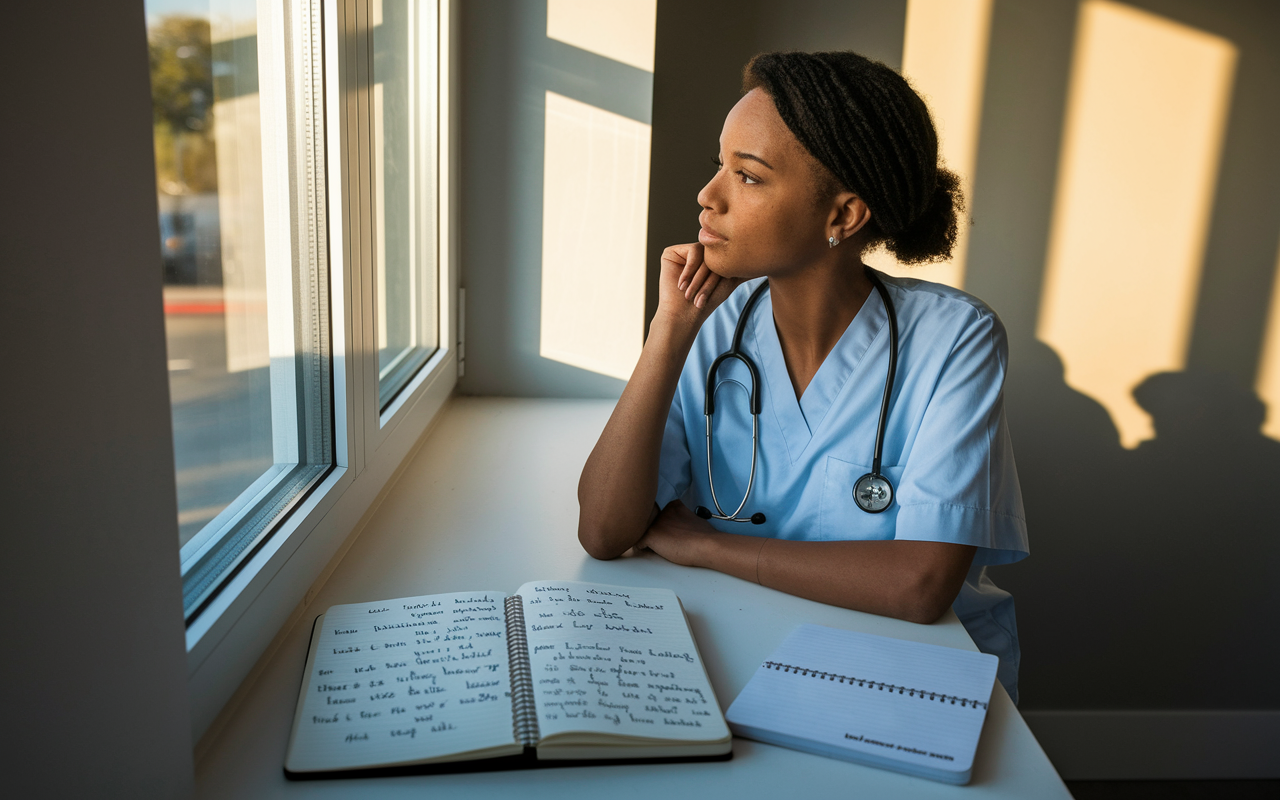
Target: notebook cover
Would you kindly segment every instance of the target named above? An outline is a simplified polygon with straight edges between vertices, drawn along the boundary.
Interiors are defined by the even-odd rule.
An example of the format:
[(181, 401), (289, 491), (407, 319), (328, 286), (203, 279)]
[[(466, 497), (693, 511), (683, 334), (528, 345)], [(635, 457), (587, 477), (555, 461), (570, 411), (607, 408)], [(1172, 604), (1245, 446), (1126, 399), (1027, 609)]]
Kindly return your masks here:
[(734, 734), (791, 748), (953, 783), (967, 783), (994, 685), (998, 659), (992, 655), (806, 624), (795, 630), (759, 668), (725, 715)]

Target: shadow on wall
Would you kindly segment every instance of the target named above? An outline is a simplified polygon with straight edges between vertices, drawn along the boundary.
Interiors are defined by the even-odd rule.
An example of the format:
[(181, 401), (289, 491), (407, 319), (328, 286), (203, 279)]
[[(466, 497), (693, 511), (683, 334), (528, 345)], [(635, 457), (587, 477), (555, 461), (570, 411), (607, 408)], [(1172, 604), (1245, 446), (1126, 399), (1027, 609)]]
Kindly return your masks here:
[[(1280, 607), (1280, 551), (1280, 445), (1261, 434), (1266, 408), (1255, 393), (1280, 238), (1280, 156), (1273, 144), (1280, 130), (1280, 14), (1273, 5), (1239, 1), (1208, 4), (1177, 0), (1147, 0), (1127, 4), (1228, 40), (1240, 49), (1198, 284), (1195, 288), (1183, 368), (1150, 374), (1131, 391), (1134, 400), (1152, 419), (1155, 437), (1127, 451), (1105, 407), (1067, 385), (1061, 357), (1036, 338), (1051, 234), (1078, 4), (1067, 0), (1032, 5), (996, 0), (973, 205), (974, 217), (966, 288), (997, 308), (1009, 329), (1011, 354), (1006, 397), (1031, 537), (1032, 557), (1018, 565), (993, 569), (993, 579), (1016, 597), (1022, 646), (1022, 709), (1153, 708), (1275, 708), (1280, 706), (1280, 643), (1271, 635)], [(1132, 265), (1160, 281), (1164, 263)], [(1098, 281), (1091, 291), (1109, 292), (1109, 281)]]
[(1153, 374), (1133, 390), (1136, 401), (1153, 418), (1157, 436), (1132, 450), (1123, 449), (1111, 418), (1099, 403), (1065, 385), (1061, 360), (1048, 345), (1025, 341), (1017, 368), (1010, 371), (1006, 397), (1032, 539), (1033, 557), (1021, 564), (992, 570), (995, 580), (1017, 598), (1023, 654), (1023, 708), (1274, 707), (1280, 700), (1274, 677), (1280, 665), (1280, 648), (1273, 637), (1261, 636), (1280, 612), (1280, 593), (1275, 578), (1280, 555), (1280, 505), (1273, 500), (1280, 469), (1280, 444), (1260, 434), (1266, 407), (1229, 374), (1194, 370)]

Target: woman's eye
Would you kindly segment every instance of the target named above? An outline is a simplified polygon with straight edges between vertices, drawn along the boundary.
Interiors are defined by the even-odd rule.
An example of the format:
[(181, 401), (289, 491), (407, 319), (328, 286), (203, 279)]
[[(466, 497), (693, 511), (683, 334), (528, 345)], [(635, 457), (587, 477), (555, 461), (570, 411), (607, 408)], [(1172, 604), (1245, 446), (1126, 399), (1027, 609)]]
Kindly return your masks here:
[[(740, 170), (734, 173), (739, 176), (745, 185), (754, 185), (760, 183), (759, 179), (755, 178), (744, 171)], [(718, 156), (712, 158), (712, 163), (715, 167), (718, 173), (724, 166), (723, 160)]]

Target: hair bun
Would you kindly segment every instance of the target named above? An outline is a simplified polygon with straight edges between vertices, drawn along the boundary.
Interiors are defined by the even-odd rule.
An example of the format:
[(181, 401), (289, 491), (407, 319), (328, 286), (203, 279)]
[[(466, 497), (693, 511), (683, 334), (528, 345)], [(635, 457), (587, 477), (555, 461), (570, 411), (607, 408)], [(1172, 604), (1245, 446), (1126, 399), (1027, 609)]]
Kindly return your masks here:
[(924, 211), (904, 229), (892, 237), (886, 237), (884, 241), (886, 249), (902, 263), (915, 264), (944, 261), (951, 257), (958, 233), (958, 220), (965, 207), (960, 181), (956, 174), (944, 168), (938, 168), (935, 188)]
[(848, 51), (809, 53), (763, 53), (750, 60), (744, 71), (743, 93), (758, 87), (770, 95), (783, 122), (812, 157), (841, 187), (858, 195), (873, 212), (862, 236), (865, 248), (882, 244), (905, 264), (949, 259), (957, 236), (957, 216), (964, 204), (958, 177), (940, 166), (936, 131), (927, 105), (902, 76), (884, 64)]

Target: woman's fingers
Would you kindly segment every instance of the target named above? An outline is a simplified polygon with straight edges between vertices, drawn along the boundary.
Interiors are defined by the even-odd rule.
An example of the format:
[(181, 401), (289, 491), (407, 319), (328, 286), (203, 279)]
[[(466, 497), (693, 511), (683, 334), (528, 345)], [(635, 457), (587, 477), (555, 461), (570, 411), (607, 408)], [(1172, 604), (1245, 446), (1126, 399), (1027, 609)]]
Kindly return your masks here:
[(703, 261), (703, 251), (701, 245), (691, 245), (685, 254), (685, 262), (677, 283), (677, 288), (681, 291), (685, 291), (700, 269), (704, 268)]
[(702, 306), (695, 301), (699, 295), (708, 294), (720, 278), (703, 263), (694, 274), (684, 290), (685, 299), (695, 303), (698, 307)]
[(693, 301), (695, 306), (700, 309), (704, 308), (722, 278), (714, 273), (710, 273), (702, 285)]
[(709, 272), (705, 265), (700, 265), (689, 275), (688, 275), (681, 290), (686, 300), (692, 300), (704, 280)]
[(703, 319), (707, 313), (721, 303), (741, 281), (737, 279), (726, 279), (710, 270), (704, 260), (704, 251), (701, 244), (692, 243), (666, 247), (662, 257), (662, 270), (660, 278), (659, 307), (666, 312), (681, 317), (687, 316), (692, 309), (693, 315), (687, 317), (689, 322)]

